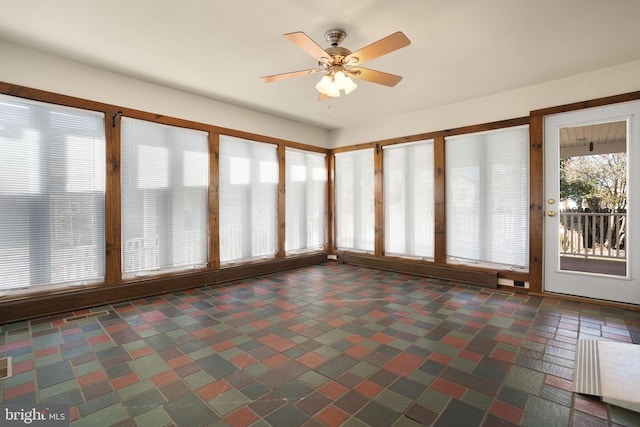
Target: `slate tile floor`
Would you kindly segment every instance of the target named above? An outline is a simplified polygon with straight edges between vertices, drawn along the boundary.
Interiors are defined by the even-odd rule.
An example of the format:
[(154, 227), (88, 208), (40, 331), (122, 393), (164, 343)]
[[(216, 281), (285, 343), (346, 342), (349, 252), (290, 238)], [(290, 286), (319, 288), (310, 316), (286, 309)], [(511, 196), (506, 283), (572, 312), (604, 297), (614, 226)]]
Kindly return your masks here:
[[(474, 286), (332, 263), (260, 277), (213, 288), (205, 287), (56, 316), (3, 325), (0, 331), (0, 357), (12, 356), (14, 376), (0, 381), (0, 402), (68, 404), (73, 426), (111, 426), (340, 426), (627, 426), (640, 425), (640, 415), (571, 392), (575, 346), (578, 337), (640, 343), (640, 312), (490, 290)], [(65, 323), (62, 318), (107, 309), (107, 315)]]

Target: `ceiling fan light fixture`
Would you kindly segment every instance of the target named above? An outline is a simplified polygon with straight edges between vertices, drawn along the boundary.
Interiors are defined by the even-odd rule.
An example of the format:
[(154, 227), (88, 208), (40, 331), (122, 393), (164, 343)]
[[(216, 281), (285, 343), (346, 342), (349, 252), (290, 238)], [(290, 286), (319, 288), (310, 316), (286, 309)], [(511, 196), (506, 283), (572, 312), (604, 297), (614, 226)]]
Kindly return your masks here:
[(331, 97), (340, 97), (340, 90), (344, 90), (345, 95), (350, 93), (358, 87), (348, 75), (342, 70), (339, 70), (326, 75), (314, 86), (322, 94)]

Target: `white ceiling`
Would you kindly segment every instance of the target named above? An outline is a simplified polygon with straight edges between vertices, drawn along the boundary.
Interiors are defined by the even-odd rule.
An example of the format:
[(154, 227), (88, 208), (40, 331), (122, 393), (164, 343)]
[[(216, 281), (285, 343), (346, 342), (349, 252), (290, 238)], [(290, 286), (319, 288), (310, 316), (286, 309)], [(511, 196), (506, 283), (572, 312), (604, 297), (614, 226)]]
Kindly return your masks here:
[[(369, 122), (579, 74), (640, 59), (640, 37), (638, 33), (640, 0), (252, 0), (0, 0), (0, 39), (40, 50), (136, 78), (329, 129), (365, 125)], [(324, 33), (331, 28), (344, 29), (348, 35), (342, 46), (354, 51), (396, 31), (403, 31), (413, 43), (409, 46), (369, 62), (365, 67), (403, 76), (403, 80), (394, 88), (358, 81), (359, 88), (351, 94), (326, 102), (318, 102), (314, 86), (320, 78), (318, 74), (265, 84), (258, 79), (262, 76), (312, 68), (317, 65), (313, 58), (282, 37), (284, 33), (303, 31), (325, 49)]]

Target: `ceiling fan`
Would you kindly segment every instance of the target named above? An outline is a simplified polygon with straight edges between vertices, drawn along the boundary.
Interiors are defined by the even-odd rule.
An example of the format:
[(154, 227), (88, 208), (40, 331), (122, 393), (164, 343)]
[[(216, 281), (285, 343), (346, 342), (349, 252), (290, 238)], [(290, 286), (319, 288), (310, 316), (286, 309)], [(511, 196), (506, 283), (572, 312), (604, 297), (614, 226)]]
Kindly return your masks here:
[(266, 83), (317, 73), (323, 73), (324, 77), (315, 85), (319, 93), (318, 101), (322, 101), (340, 96), (341, 89), (347, 95), (358, 87), (351, 78), (363, 80), (391, 87), (395, 86), (403, 77), (362, 67), (361, 64), (409, 45), (411, 41), (400, 31), (394, 33), (354, 52), (338, 45), (346, 39), (346, 32), (339, 29), (333, 29), (325, 32), (325, 40), (332, 46), (324, 50), (303, 32), (296, 32), (284, 34), (285, 38), (306, 52), (318, 61), (318, 67), (304, 70), (262, 77), (261, 80)]

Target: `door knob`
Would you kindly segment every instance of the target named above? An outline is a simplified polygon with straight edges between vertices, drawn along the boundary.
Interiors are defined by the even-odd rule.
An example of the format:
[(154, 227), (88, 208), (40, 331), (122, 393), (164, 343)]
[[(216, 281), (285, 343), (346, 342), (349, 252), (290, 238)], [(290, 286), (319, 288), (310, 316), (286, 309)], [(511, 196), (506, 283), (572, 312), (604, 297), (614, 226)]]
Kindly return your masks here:
[(556, 214), (556, 212), (552, 210), (548, 210), (550, 211), (547, 211), (547, 215), (550, 217), (554, 217)]

